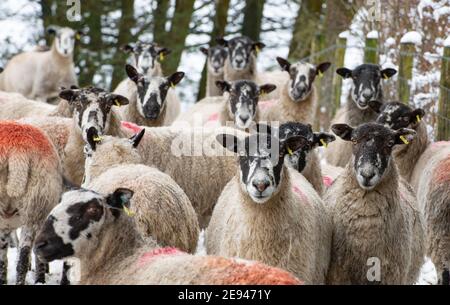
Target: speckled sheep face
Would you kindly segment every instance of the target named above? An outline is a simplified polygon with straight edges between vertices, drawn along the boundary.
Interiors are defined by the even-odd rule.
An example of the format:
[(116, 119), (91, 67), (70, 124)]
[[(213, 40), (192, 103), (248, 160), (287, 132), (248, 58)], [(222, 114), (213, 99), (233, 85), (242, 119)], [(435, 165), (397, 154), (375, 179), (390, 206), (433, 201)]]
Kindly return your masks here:
[(74, 50), (75, 44), (75, 40), (80, 38), (81, 34), (81, 31), (76, 32), (72, 29), (67, 27), (62, 28), (54, 26), (49, 26), (47, 30), (49, 34), (55, 35), (55, 44), (57, 52), (63, 57), (67, 57), (72, 56)]
[(291, 99), (295, 102), (299, 102), (304, 100), (308, 98), (312, 91), (314, 81), (317, 76), (321, 76), (332, 64), (328, 62), (320, 63), (317, 67), (312, 64), (305, 62), (298, 62), (294, 64), (290, 64), (287, 60), (277, 56), (277, 60), (281, 68), (285, 71), (289, 73), (290, 79), (288, 85), (288, 94)]
[(325, 145), (335, 140), (334, 136), (328, 133), (320, 132), (313, 132), (312, 127), (310, 124), (305, 125), (305, 124), (293, 122), (288, 122), (280, 125), (278, 138), (279, 137), (280, 141), (284, 141), (288, 138), (294, 136), (301, 136), (305, 138), (307, 142), (301, 149), (294, 151), (290, 150), (284, 157), (284, 162), (286, 166), (293, 168), (300, 172), (303, 171), (308, 161), (311, 151), (317, 147)]
[(204, 48), (200, 48), (201, 51), (206, 55), (207, 55), (208, 65), (208, 73), (210, 73), (215, 76), (222, 76), (224, 72), (224, 64), (226, 59), (228, 55), (228, 49), (222, 46), (215, 46), (208, 49)]
[(217, 81), (216, 84), (223, 92), (228, 92), (228, 110), (231, 117), (234, 118), (234, 122), (237, 128), (244, 129), (249, 128), (256, 115), (259, 98), (260, 95), (269, 93), (276, 89), (276, 85), (268, 84), (262, 86), (258, 86), (254, 82), (246, 80), (240, 80), (230, 83), (223, 81)]
[(178, 84), (184, 78), (184, 72), (176, 72), (168, 77), (163, 77), (155, 76), (150, 78), (138, 72), (135, 68), (127, 64), (126, 69), (128, 77), (137, 85), (137, 101), (136, 106), (139, 113), (144, 119), (154, 120), (158, 119), (161, 113), (166, 106), (166, 100), (167, 94), (170, 88)]
[(241, 71), (248, 68), (251, 63), (251, 55), (255, 54), (265, 46), (262, 42), (254, 42), (249, 38), (245, 36), (237, 37), (229, 40), (222, 39), (218, 39), (218, 43), (228, 48), (228, 54), (232, 68), (237, 71)]
[(302, 137), (292, 137), (283, 142), (281, 142), (276, 138), (268, 134), (261, 134), (254, 134), (242, 140), (233, 135), (222, 134), (217, 136), (217, 139), (223, 146), (232, 151), (239, 154), (240, 181), (242, 190), (257, 204), (265, 204), (277, 191), (281, 183), (284, 157), (287, 152), (287, 147), (292, 147), (293, 150), (297, 150), (306, 144), (306, 139)]
[(414, 130), (404, 128), (394, 131), (384, 126), (377, 123), (365, 123), (356, 128), (353, 128), (345, 124), (336, 124), (332, 126), (333, 132), (344, 140), (353, 142), (353, 155), (352, 160), (354, 173), (357, 181), (361, 188), (367, 190), (371, 190), (379, 184), (385, 174), (387, 169), (390, 168), (391, 156), (392, 151), (395, 145), (405, 144), (412, 140), (416, 133)]
[[(111, 113), (111, 107), (114, 105), (125, 105), (129, 103), (128, 99), (120, 95), (110, 93), (98, 88), (87, 88), (83, 89), (65, 89), (60, 92), (60, 97), (68, 101), (70, 106), (74, 107), (74, 118), (77, 127), (81, 133), (83, 138), (87, 143), (90, 139), (94, 139), (106, 133), (109, 129), (109, 125)], [(93, 145), (96, 143), (89, 143)]]
[(134, 193), (130, 190), (126, 189), (118, 189), (112, 194), (104, 196), (92, 191), (84, 189), (80, 189), (67, 192), (62, 196), (61, 202), (52, 210), (37, 237), (35, 244), (35, 253), (43, 262), (50, 262), (57, 259), (61, 259), (71, 257), (79, 257), (87, 256), (95, 250), (99, 243), (99, 236), (102, 230), (106, 226), (120, 216), (123, 206), (129, 205), (129, 201)]
[(352, 99), (361, 110), (367, 109), (370, 101), (376, 100), (381, 101), (383, 96), (381, 83), (381, 79), (389, 79), (398, 72), (394, 69), (388, 68), (382, 70), (379, 65), (369, 64), (363, 64), (352, 70), (345, 68), (340, 68), (335, 72), (344, 78), (344, 79), (351, 78), (352, 82), (351, 95)]
[(377, 101), (373, 101), (369, 103), (369, 104), (372, 109), (379, 114), (376, 122), (381, 124), (392, 129), (397, 130), (401, 128), (415, 128), (422, 119), (425, 114), (424, 110), (420, 108), (414, 109), (403, 103), (397, 102), (381, 103)]
[(158, 59), (163, 60), (166, 55), (170, 54), (170, 50), (152, 43), (144, 43), (138, 42), (133, 46), (129, 44), (122, 47), (122, 51), (123, 50), (128, 53), (131, 53), (132, 55), (133, 66), (136, 67), (139, 73), (146, 75), (151, 74), (155, 68), (155, 63)]

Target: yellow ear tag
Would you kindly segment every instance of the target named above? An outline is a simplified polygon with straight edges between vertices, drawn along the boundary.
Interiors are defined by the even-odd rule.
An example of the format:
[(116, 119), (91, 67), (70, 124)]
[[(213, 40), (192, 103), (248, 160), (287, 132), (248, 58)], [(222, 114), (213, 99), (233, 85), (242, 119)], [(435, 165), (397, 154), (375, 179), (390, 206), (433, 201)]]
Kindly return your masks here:
[(261, 96), (261, 97), (265, 95), (266, 94), (264, 90), (261, 90), (259, 96)]
[(404, 144), (408, 145), (409, 143), (407, 139), (402, 135), (401, 134), (400, 138), (403, 142)]
[(121, 105), (117, 99), (115, 99), (114, 102), (116, 106), (120, 107)]
[(80, 34), (77, 33), (75, 36), (76, 40), (80, 40), (81, 37)]
[(390, 78), (385, 74), (383, 74), (383, 78), (384, 80), (388, 80)]
[(421, 119), (419, 115), (416, 115), (417, 122), (421, 122)]
[(159, 53), (159, 59), (161, 62), (164, 61), (164, 54), (163, 53)]
[(99, 136), (95, 137), (93, 139), (94, 142), (100, 142), (103, 138)]
[(290, 156), (291, 155), (292, 156), (293, 155), (293, 151), (288, 147), (287, 146), (287, 150)]
[(323, 75), (322, 71), (319, 70), (318, 73), (320, 79), (321, 77), (322, 79)]
[(328, 145), (327, 142), (326, 143), (322, 137), (320, 140), (320, 141), (325, 148), (327, 148)]
[(260, 52), (260, 48), (257, 46), (255, 46), (256, 55), (257, 54), (261, 53)]
[(171, 81), (170, 85), (172, 89), (175, 89), (175, 86)]
[(123, 204), (123, 206), (122, 204), (124, 212), (128, 215), (126, 216), (132, 217), (136, 214), (129, 209)]

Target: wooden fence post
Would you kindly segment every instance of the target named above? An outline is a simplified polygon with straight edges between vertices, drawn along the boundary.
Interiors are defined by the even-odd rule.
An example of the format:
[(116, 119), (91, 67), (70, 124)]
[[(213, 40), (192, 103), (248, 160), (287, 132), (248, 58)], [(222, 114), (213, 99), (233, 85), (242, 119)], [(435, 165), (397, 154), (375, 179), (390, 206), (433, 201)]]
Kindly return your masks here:
[(414, 54), (416, 50), (416, 45), (421, 44), (421, 37), (419, 33), (413, 31), (405, 34), (402, 38), (400, 42), (400, 55), (398, 83), (399, 100), (404, 103), (408, 104), (410, 100), (411, 90), (411, 85), (413, 68), (414, 58)]
[(372, 31), (367, 34), (365, 46), (364, 61), (364, 63), (378, 64), (379, 60), (378, 45), (378, 32), (376, 31)]
[(437, 141), (446, 141), (450, 140), (450, 35), (446, 40), (444, 44), (444, 49), (441, 67), (440, 92), (439, 103), (438, 108), (437, 129)]
[[(342, 32), (336, 40), (336, 48), (335, 52), (334, 61), (335, 69), (343, 67), (345, 55), (347, 39), (347, 32)], [(333, 74), (333, 94), (334, 100), (333, 104), (331, 108), (331, 117), (334, 117), (335, 113), (336, 113), (340, 106), (341, 95), (342, 91), (342, 77), (338, 75), (335, 71), (331, 71)]]

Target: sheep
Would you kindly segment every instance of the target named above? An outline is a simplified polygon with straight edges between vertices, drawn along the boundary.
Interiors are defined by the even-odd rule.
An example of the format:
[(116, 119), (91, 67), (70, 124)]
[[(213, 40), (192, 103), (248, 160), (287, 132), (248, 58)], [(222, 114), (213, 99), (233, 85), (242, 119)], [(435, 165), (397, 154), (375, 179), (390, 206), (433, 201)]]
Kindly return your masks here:
[(284, 72), (280, 71), (267, 72), (263, 73), (257, 71), (256, 62), (256, 55), (266, 46), (260, 42), (255, 42), (248, 37), (244, 36), (240, 36), (227, 40), (223, 38), (218, 38), (217, 42), (228, 49), (228, 55), (224, 65), (224, 81), (234, 81), (246, 79), (251, 80), (258, 84), (272, 83), (279, 89), (262, 97), (262, 100), (270, 100), (281, 96), (280, 91), (288, 80), (287, 76)]
[[(165, 56), (171, 53), (171, 50), (164, 47), (161, 47), (154, 43), (144, 43), (139, 41), (133, 45), (129, 44), (124, 45), (121, 49), (125, 52), (129, 54), (131, 53), (132, 64), (140, 73), (149, 77), (150, 78), (154, 76), (163, 76), (162, 69), (158, 59), (161, 61), (164, 60)], [(129, 99), (132, 99), (134, 84), (130, 79), (126, 79), (119, 83), (113, 93), (124, 96)]]
[[(372, 100), (383, 101), (383, 95), (381, 79), (387, 80), (396, 74), (397, 70), (389, 68), (383, 69), (378, 65), (370, 64), (363, 64), (352, 70), (345, 68), (340, 68), (335, 71), (345, 79), (352, 79), (350, 93), (344, 106), (338, 112), (331, 123), (345, 123), (354, 126), (359, 126), (360, 124), (374, 121), (377, 117), (377, 113), (372, 110), (367, 103)], [(331, 165), (341, 167), (345, 167), (350, 159), (352, 153), (350, 144), (338, 138), (329, 148), (325, 153), (326, 161)]]
[(265, 121), (277, 121), (283, 123), (291, 121), (296, 122), (301, 122), (307, 124), (313, 124), (316, 119), (318, 104), (315, 87), (313, 83), (316, 77), (321, 75), (330, 67), (331, 63), (327, 62), (322, 63), (316, 66), (309, 63), (301, 61), (291, 65), (287, 60), (277, 56), (277, 61), (283, 70), (289, 73), (289, 79), (284, 83), (278, 100), (270, 107), (263, 112), (262, 116)]
[(216, 96), (222, 96), (222, 92), (216, 85), (216, 81), (224, 81), (224, 63), (228, 55), (227, 48), (219, 45), (209, 48), (200, 47), (200, 51), (207, 56), (207, 71), (206, 90), (205, 97)]
[(190, 255), (171, 247), (162, 248), (151, 238), (144, 238), (137, 229), (135, 220), (124, 213), (125, 206), (129, 209), (133, 191), (125, 188), (119, 188), (110, 193), (102, 195), (91, 190), (82, 189), (66, 192), (62, 197), (61, 201), (51, 212), (38, 236), (34, 250), (41, 260), (48, 262), (58, 259), (74, 257), (80, 259), (80, 284), (211, 284), (301, 284), (301, 281), (285, 271), (254, 262), (210, 256), (198, 256)]
[(15, 120), (31, 116), (43, 116), (50, 117), (48, 116), (71, 117), (73, 109), (69, 106), (68, 102), (61, 99), (57, 106), (35, 101), (26, 98), (22, 95), (17, 93), (12, 93), (0, 91), (0, 105), (2, 109), (0, 113), (0, 120)]
[(84, 167), (79, 165), (84, 163), (84, 146), (87, 141), (89, 134), (96, 133), (98, 136), (97, 140), (104, 135), (110, 135), (124, 137), (127, 133), (122, 130), (120, 121), (117, 114), (112, 109), (112, 105), (126, 105), (130, 102), (123, 96), (107, 92), (102, 89), (90, 87), (91, 88), (73, 89), (65, 89), (60, 92), (60, 98), (65, 99), (74, 109), (72, 121), (72, 127), (65, 147), (63, 167), (65, 176), (76, 185), (80, 185), (84, 174)]
[(184, 72), (176, 72), (167, 77), (158, 76), (154, 76), (150, 78), (140, 73), (132, 65), (126, 65), (126, 71), (128, 76), (133, 83), (134, 88), (130, 88), (129, 97), (129, 105), (120, 108), (116, 110), (120, 115), (122, 120), (135, 123), (139, 125), (153, 127), (170, 125), (178, 115), (180, 110), (180, 103), (175, 93), (170, 88), (174, 88), (184, 77)]
[(214, 126), (218, 125), (219, 113), (220, 110), (223, 109), (224, 97), (222, 96), (210, 96), (204, 98), (197, 102), (193, 105), (186, 111), (180, 114), (172, 124), (173, 127), (181, 123), (187, 124), (192, 127)]
[(327, 277), (327, 284), (415, 284), (424, 260), (424, 230), (422, 216), (418, 209), (414, 192), (407, 182), (399, 176), (396, 165), (391, 159), (392, 150), (397, 145), (404, 144), (402, 139), (411, 140), (416, 131), (404, 128), (394, 131), (378, 123), (366, 123), (354, 128), (346, 124), (332, 124), (332, 131), (344, 140), (353, 142), (353, 153), (350, 161), (342, 173), (327, 190), (324, 199), (327, 209), (333, 219), (333, 241), (330, 267)]
[[(0, 284), (6, 284), (8, 237), (13, 230), (22, 227), (19, 241), (16, 274), (16, 284), (25, 284), (25, 279), (30, 263), (30, 252), (37, 233), (51, 209), (57, 204), (62, 192), (62, 173), (60, 161), (55, 149), (44, 133), (33, 126), (10, 121), (0, 121), (0, 159), (1, 177), (0, 190), (1, 194), (0, 207)], [(35, 281), (41, 283), (45, 282), (45, 272), (46, 268), (44, 262), (36, 260), (36, 273)]]
[(327, 180), (323, 176), (319, 158), (314, 149), (320, 146), (326, 146), (330, 143), (335, 140), (334, 136), (328, 133), (322, 132), (313, 132), (310, 124), (305, 125), (305, 124), (293, 122), (287, 122), (279, 126), (278, 136), (281, 141), (285, 141), (288, 137), (297, 136), (303, 136), (307, 141), (307, 145), (303, 146), (300, 150), (295, 151), (291, 150), (284, 157), (285, 165), (296, 170), (304, 176), (312, 185), (318, 194), (322, 197), (324, 190), (324, 184)]
[(82, 33), (66, 27), (49, 26), (47, 30), (50, 35), (56, 35), (50, 51), (43, 52), (37, 51), (25, 52), (15, 56), (9, 61), (0, 77), (0, 90), (11, 92), (18, 92), (30, 99), (45, 102), (50, 99), (58, 96), (60, 87), (69, 87), (78, 83), (74, 68), (73, 57), (75, 39), (78, 39)]
[(86, 148), (85, 179), (82, 186), (99, 193), (110, 193), (120, 186), (130, 189), (134, 192), (130, 209), (136, 220), (139, 231), (145, 236), (152, 236), (162, 246), (171, 246), (176, 247), (186, 252), (193, 253), (196, 249), (199, 232), (199, 228), (196, 214), (187, 196), (172, 178), (156, 169), (141, 164), (142, 160), (136, 149), (145, 131), (144, 129), (130, 139), (107, 136), (98, 144), (94, 139), (89, 139), (89, 143)]
[(317, 284), (324, 283), (330, 260), (331, 236), (331, 221), (319, 196), (303, 176), (294, 170), (284, 166), (284, 157), (290, 150), (295, 151), (309, 144), (306, 138), (299, 136), (294, 136), (280, 142), (277, 138), (267, 134), (260, 133), (251, 135), (242, 140), (231, 135), (219, 134), (216, 139), (225, 147), (239, 156), (239, 168), (230, 182), (226, 185), (215, 206), (211, 220), (206, 232), (206, 248), (208, 254), (256, 260), (269, 265), (287, 270), (308, 284)]
[[(200, 228), (206, 228), (215, 203), (223, 188), (233, 176), (236, 170), (236, 166), (233, 156), (225, 153), (222, 147), (216, 144), (215, 137), (217, 133), (228, 133), (243, 137), (246, 133), (236, 129), (224, 127), (216, 128), (207, 128), (197, 129), (182, 124), (178, 126), (151, 128), (145, 127), (146, 131), (141, 143), (137, 148), (144, 165), (155, 167), (172, 177), (188, 196), (198, 216)], [(123, 130), (128, 130), (130, 136), (140, 130), (139, 125), (135, 128), (126, 123)]]

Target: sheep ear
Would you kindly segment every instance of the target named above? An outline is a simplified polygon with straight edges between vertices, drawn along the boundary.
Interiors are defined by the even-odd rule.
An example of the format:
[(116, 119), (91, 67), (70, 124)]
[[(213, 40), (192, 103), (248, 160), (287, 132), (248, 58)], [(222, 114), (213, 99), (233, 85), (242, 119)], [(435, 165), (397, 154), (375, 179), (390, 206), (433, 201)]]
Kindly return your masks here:
[(106, 198), (106, 202), (108, 206), (114, 210), (127, 210), (130, 206), (130, 201), (134, 194), (135, 193), (131, 190), (126, 188), (117, 188), (113, 193), (108, 195)]
[(381, 75), (383, 79), (388, 79), (395, 75), (397, 72), (397, 70), (390, 68), (386, 68), (388, 69), (384, 69), (381, 71)]
[(395, 131), (395, 144), (408, 144), (415, 138), (416, 134), (416, 133), (414, 130), (406, 128), (400, 128), (399, 130)]
[(95, 152), (97, 143), (99, 140), (99, 138), (97, 129), (95, 127), (91, 127), (87, 130), (86, 135), (86, 137), (87, 143), (90, 147), (93, 152), (94, 150)]
[(288, 60), (285, 59), (280, 57), (276, 57), (276, 59), (281, 68), (285, 71), (289, 72), (290, 70), (291, 65)]
[(351, 136), (354, 129), (350, 126), (346, 124), (335, 124), (331, 126), (332, 131), (338, 136), (342, 139), (346, 141), (350, 141), (351, 140)]
[(128, 44), (121, 46), (120, 49), (121, 50), (125, 52), (126, 53), (131, 53), (133, 51), (133, 47), (129, 44)]
[(323, 62), (316, 66), (316, 74), (319, 75), (323, 74), (325, 72), (330, 68), (331, 64), (330, 62)]
[(141, 128), (143, 129), (134, 135), (129, 139), (135, 149), (138, 146), (143, 137), (145, 133), (145, 128)]
[(240, 139), (234, 135), (228, 134), (217, 134), (216, 139), (222, 146), (235, 153), (239, 153), (242, 152), (242, 143)]
[(63, 99), (68, 101), (70, 105), (70, 103), (71, 103), (78, 97), (79, 93), (80, 92), (70, 89), (64, 89), (59, 93), (59, 97)]
[(106, 98), (107, 102), (115, 106), (122, 106), (127, 105), (129, 104), (129, 100), (125, 97), (121, 95), (110, 93), (106, 95)]
[(379, 113), (381, 112), (381, 108), (383, 104), (383, 103), (379, 101), (373, 100), (374, 101), (369, 101), (369, 106), (374, 112)]
[(338, 68), (336, 71), (336, 73), (345, 79), (350, 78), (352, 75), (352, 70), (342, 67), (344, 68)]
[(80, 30), (77, 30), (75, 34), (75, 36), (76, 40), (80, 40), (83, 35), (84, 37), (84, 32)]
[(1, 67), (0, 68), (0, 73), (2, 73), (4, 69)]
[(304, 147), (308, 144), (308, 140), (305, 137), (297, 135), (298, 136), (293, 136), (288, 138), (280, 143), (280, 153), (284, 155), (287, 154), (291, 154), (291, 153), (303, 148)]
[(184, 72), (175, 72), (166, 79), (168, 80), (171, 87), (177, 86), (176, 85), (184, 78), (185, 74)]
[(260, 96), (263, 95), (267, 94), (275, 90), (276, 89), (276, 85), (270, 84), (265, 84), (259, 87)]
[(200, 50), (204, 55), (208, 56), (209, 52), (208, 48), (202, 47), (200, 47)]
[(162, 48), (157, 49), (157, 54), (159, 55), (163, 54), (163, 56), (165, 56), (171, 53), (172, 51), (169, 49), (164, 47)]
[(228, 46), (228, 41), (226, 40), (222, 37), (217, 37), (216, 40), (217, 44), (221, 45), (222, 46), (226, 46), (224, 47)]
[(255, 52), (258, 53), (265, 47), (265, 44), (261, 42), (257, 42), (253, 43), (252, 47)]
[(218, 88), (223, 92), (229, 92), (231, 89), (231, 84), (229, 82), (225, 81), (216, 81), (215, 83)]
[(410, 123), (418, 123), (422, 120), (425, 115), (425, 111), (422, 108), (418, 108), (416, 109), (410, 113)]
[(336, 140), (336, 137), (333, 135), (329, 133), (321, 132), (316, 132), (318, 133), (314, 133), (313, 142), (313, 148), (321, 146), (327, 147), (329, 143), (330, 143)]
[(132, 65), (126, 64), (126, 67), (125, 65), (127, 75), (133, 82), (138, 83), (142, 75), (135, 69)]
[(47, 33), (50, 35), (56, 35), (57, 31), (58, 31), (58, 27), (54, 25), (49, 25), (47, 28)]

